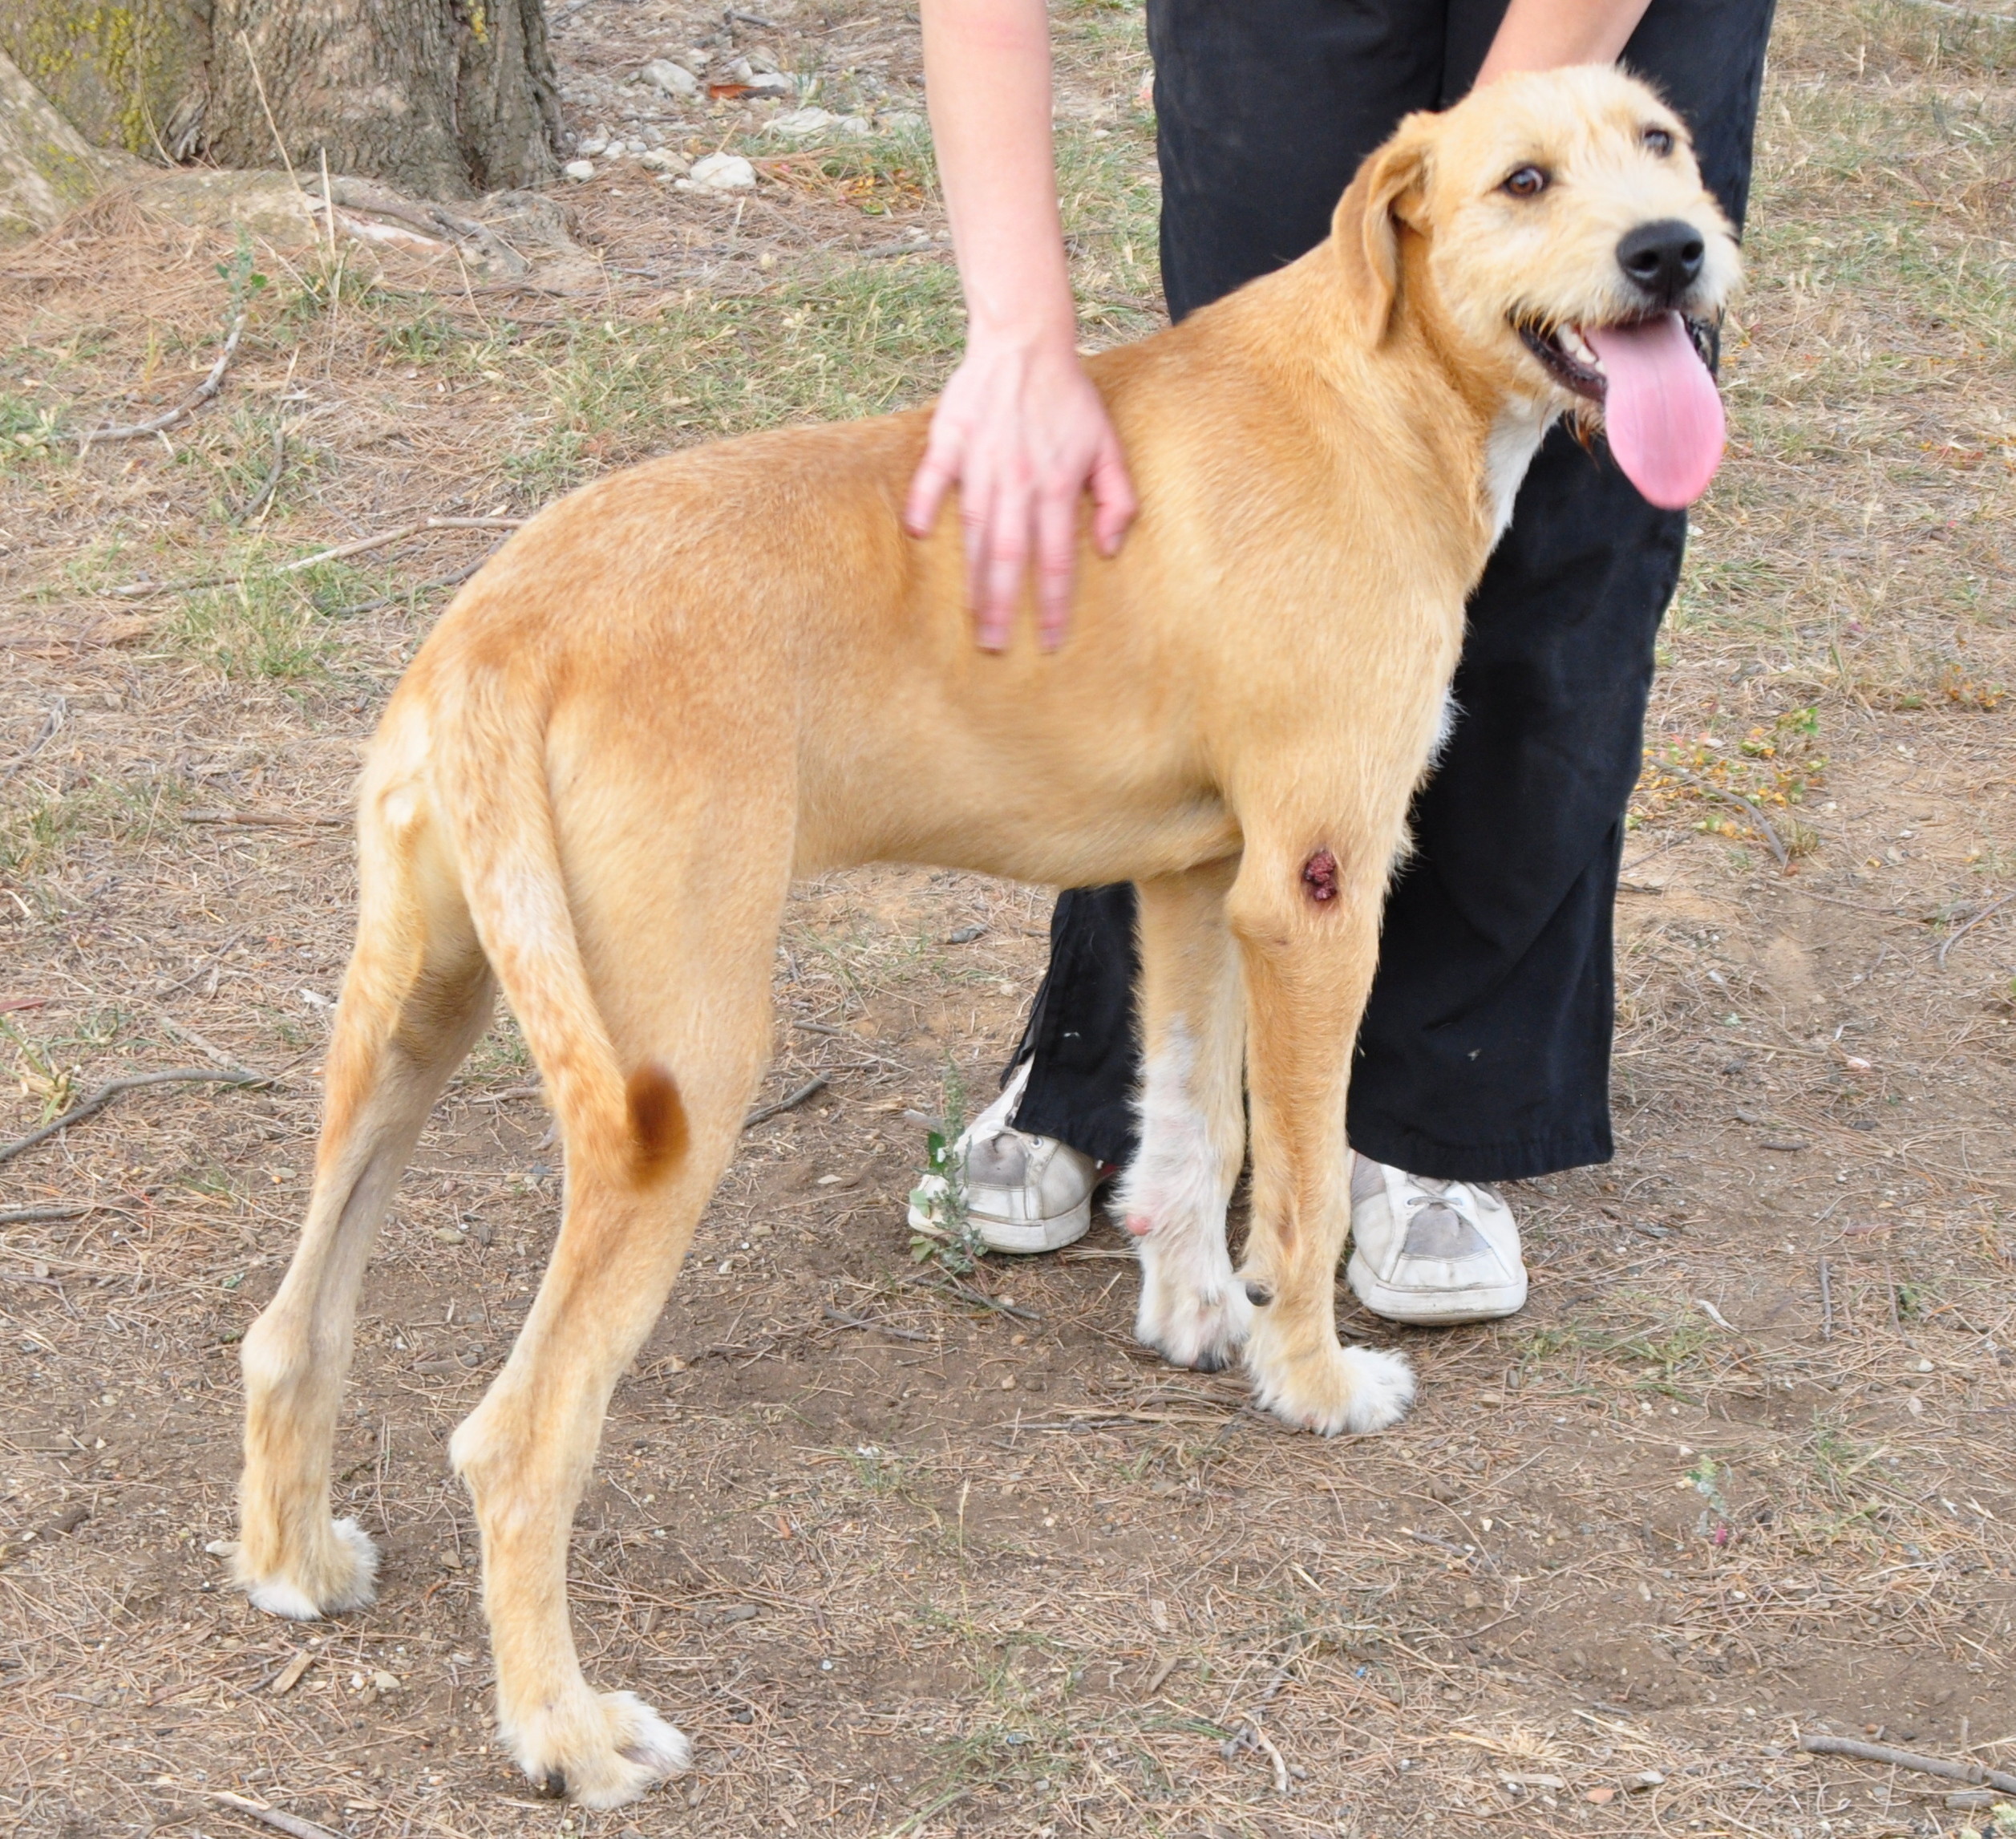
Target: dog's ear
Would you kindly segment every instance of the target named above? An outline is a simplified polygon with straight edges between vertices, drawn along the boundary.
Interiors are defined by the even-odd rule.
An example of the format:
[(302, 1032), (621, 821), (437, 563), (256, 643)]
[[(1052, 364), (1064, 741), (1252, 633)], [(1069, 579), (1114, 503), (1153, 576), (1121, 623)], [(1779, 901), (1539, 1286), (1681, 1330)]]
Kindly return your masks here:
[(1400, 284), (1399, 237), (1403, 223), (1417, 226), (1425, 201), (1433, 115), (1420, 112), (1405, 118), (1392, 137), (1365, 160), (1341, 200), (1333, 217), (1333, 237), (1343, 277), (1347, 314), (1366, 343), (1374, 347), (1382, 341), (1391, 325)]

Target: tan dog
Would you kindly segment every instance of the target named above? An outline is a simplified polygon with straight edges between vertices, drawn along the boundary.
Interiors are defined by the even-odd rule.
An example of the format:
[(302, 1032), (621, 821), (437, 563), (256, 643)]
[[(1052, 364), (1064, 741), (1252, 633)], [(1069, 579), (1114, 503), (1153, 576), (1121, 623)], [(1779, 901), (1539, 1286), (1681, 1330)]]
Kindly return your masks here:
[[(974, 648), (957, 530), (907, 540), (898, 512), (926, 436), (926, 413), (769, 433), (668, 458), (605, 478), (543, 512), (463, 591), (396, 691), (362, 781), (360, 924), (327, 1064), (327, 1109), (305, 1235), (281, 1290), (243, 1343), (249, 1404), (238, 1578), (263, 1607), (306, 1618), (370, 1602), (375, 1555), (356, 1523), (330, 1517), (330, 1446), (366, 1250), (431, 1106), (504, 991), (535, 1055), (566, 1143), (565, 1214), (550, 1266), (508, 1363), (451, 1445), (480, 1520), (502, 1730), (528, 1773), (597, 1807), (620, 1804), (685, 1764), (687, 1742), (631, 1695), (591, 1691), (576, 1659), (565, 1596), (565, 1542), (612, 1389), (656, 1320), (766, 1064), (773, 945), (791, 878), (872, 860), (928, 863), (1062, 885), (1132, 880), (1140, 886), (1146, 1069), (1142, 1147), (1123, 1194), (1144, 1267), (1137, 1332), (1179, 1363), (1215, 1366), (1242, 1347), (1258, 1398), (1289, 1423), (1331, 1434), (1391, 1424), (1413, 1391), (1403, 1360), (1338, 1343), (1332, 1285), (1348, 1222), (1345, 1103), (1350, 1047), (1375, 961), (1382, 895), (1441, 718), (1471, 593), (1540, 435), (1556, 417), (1629, 407), (1648, 490), (1673, 492), (1704, 464), (1704, 375), (1674, 312), (1711, 319), (1736, 281), (1737, 252), (1670, 111), (1637, 82), (1591, 69), (1500, 82), (1441, 115), (1415, 115), (1360, 169), (1325, 245), (1171, 330), (1093, 361), (1144, 505), (1118, 558), (1083, 557), (1070, 638), (1060, 654)], [(1243, 1157), (1242, 1074), (1253, 1120), (1253, 1220), (1241, 1273), (1228, 1260), (1224, 1213)]]

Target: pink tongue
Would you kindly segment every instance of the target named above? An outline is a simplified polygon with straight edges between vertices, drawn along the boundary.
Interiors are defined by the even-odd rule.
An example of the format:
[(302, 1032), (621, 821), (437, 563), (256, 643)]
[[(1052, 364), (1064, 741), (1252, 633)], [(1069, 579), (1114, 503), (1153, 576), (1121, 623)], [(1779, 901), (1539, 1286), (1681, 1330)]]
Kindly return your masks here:
[(1678, 314), (1670, 313), (1637, 325), (1581, 328), (1582, 335), (1601, 361), (1607, 379), (1605, 411), (1607, 438), (1618, 464), (1646, 499), (1664, 509), (1683, 508), (1702, 494), (1717, 470), (1725, 444), (1725, 419), (1718, 392)]

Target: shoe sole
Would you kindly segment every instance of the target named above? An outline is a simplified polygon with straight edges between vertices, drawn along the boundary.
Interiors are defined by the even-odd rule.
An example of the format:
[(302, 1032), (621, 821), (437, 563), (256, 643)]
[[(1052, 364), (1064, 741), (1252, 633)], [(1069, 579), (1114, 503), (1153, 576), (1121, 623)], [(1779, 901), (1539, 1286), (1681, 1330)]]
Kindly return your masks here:
[(1430, 1292), (1398, 1289), (1376, 1281), (1362, 1260), (1354, 1255), (1347, 1264), (1346, 1278), (1351, 1290), (1366, 1309), (1385, 1319), (1411, 1326), (1447, 1327), (1503, 1318), (1517, 1314), (1527, 1300), (1527, 1286), (1496, 1285), (1455, 1290)]
[(1034, 1222), (1010, 1221), (969, 1212), (969, 1221), (976, 1236), (991, 1250), (1016, 1255), (1032, 1255), (1055, 1252), (1080, 1240), (1089, 1231), (1091, 1209), (1090, 1199), (1063, 1215)]

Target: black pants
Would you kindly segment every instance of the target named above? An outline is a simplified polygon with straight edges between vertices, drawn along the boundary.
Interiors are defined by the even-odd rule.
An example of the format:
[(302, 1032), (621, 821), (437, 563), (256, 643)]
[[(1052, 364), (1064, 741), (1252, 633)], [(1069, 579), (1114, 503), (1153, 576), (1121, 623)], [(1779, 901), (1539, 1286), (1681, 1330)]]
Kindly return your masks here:
[[(1686, 518), (1647, 504), (1601, 450), (1592, 455), (1558, 429), (1534, 459), (1512, 521), (1473, 597), (1454, 691), (1462, 712), (1449, 748), (1412, 813), (1418, 851), (1393, 885), (1351, 1080), (1347, 1127), (1355, 1148), (1421, 1176), (1480, 1181), (1512, 1179), (1609, 1159), (1609, 1062), (1613, 1015), (1611, 918), (1628, 797), (1637, 776), (1657, 629), (1678, 577)], [(1446, 106), (1470, 87), (1505, 7), (1500, 0), (1148, 0), (1163, 180), (1162, 265), (1169, 308), (1176, 318), (1301, 255), (1327, 235), (1331, 210), (1360, 160), (1412, 109)], [(1127, 884), (1062, 893), (1052, 922), (1052, 958), (1018, 1058), (1034, 1057), (1016, 1124), (1117, 1164), (1135, 1144), (1135, 891)], [(1739, 225), (1747, 198), (1752, 136), (1773, 0), (1654, 0), (1624, 56), (1689, 122), (1706, 181)]]

